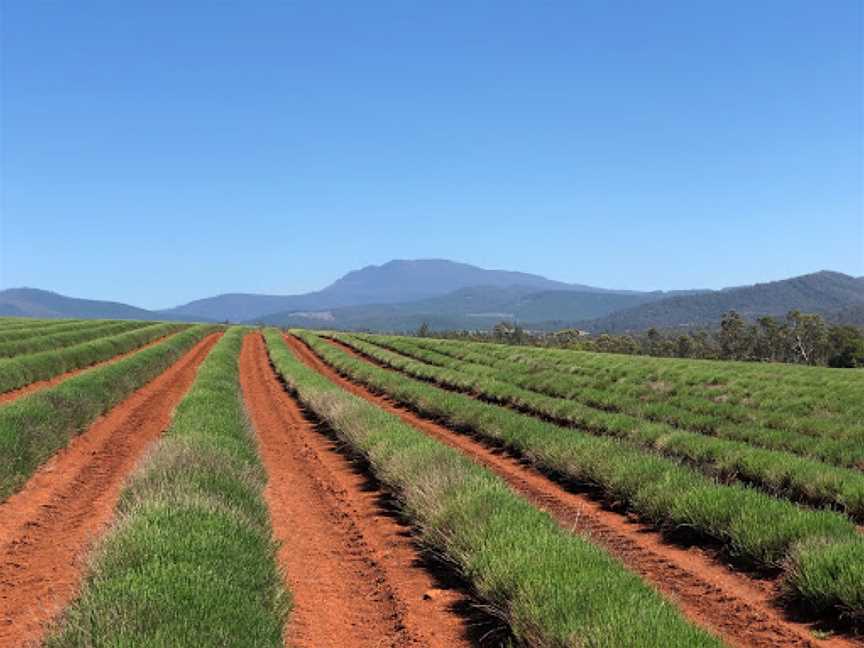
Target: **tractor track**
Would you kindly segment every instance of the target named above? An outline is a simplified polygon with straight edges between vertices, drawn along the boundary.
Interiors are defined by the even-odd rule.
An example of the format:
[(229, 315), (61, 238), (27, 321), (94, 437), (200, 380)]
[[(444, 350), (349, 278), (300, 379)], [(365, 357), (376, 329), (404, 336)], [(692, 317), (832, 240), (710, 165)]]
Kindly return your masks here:
[(466, 617), (467, 598), (459, 585), (428, 567), (408, 525), (399, 519), (383, 492), (328, 434), (318, 428), (288, 391), (271, 366), (263, 338), (258, 332), (245, 337), (240, 360), (241, 387), (268, 480), (264, 493), (279, 548), (277, 558), (293, 600), (292, 616), (284, 631), (285, 642), (300, 647), (340, 646), (375, 647), (429, 646), (439, 648), (471, 645), (471, 629)]
[[(626, 515), (608, 510), (601, 502), (585, 493), (576, 492), (554, 481), (520, 458), (471, 436), (453, 430), (419, 414), (343, 376), (324, 361), (300, 339), (287, 334), (284, 339), (300, 360), (345, 389), (390, 412), (417, 429), (457, 449), (503, 478), (513, 489), (537, 507), (549, 513), (566, 530), (583, 535), (604, 548), (676, 604), (686, 617), (719, 636), (730, 645), (744, 647), (806, 646), (827, 648), (864, 645), (851, 637), (833, 636), (818, 640), (813, 634), (814, 626), (790, 618), (778, 602), (779, 584), (774, 580), (760, 580), (730, 569), (712, 552), (695, 546), (683, 547), (667, 542), (659, 531)], [(326, 341), (359, 359), (376, 364), (352, 348), (332, 340)]]
[(199, 367), (222, 334), (214, 333), (204, 338), (166, 370), (109, 411), (41, 466), (20, 490), (0, 504), (0, 646), (17, 646), (38, 644), (50, 624), (77, 593), (84, 570), (86, 555), (96, 539), (102, 535), (113, 517), (115, 506), (125, 481), (150, 446), (170, 424), (173, 412), (194, 381)]

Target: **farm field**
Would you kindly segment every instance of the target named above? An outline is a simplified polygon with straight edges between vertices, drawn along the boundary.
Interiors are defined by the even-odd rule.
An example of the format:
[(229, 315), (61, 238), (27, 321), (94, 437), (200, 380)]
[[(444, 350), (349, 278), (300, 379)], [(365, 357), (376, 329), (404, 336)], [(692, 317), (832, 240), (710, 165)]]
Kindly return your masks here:
[(650, 358), (421, 338), (168, 322), (0, 319), (0, 645), (93, 646), (736, 646), (863, 646), (864, 637), (864, 374), (855, 370)]

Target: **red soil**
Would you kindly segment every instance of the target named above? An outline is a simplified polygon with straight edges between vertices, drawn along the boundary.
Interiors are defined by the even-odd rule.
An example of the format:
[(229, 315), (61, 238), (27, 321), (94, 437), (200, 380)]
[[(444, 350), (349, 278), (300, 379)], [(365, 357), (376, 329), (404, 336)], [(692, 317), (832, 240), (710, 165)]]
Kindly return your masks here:
[[(566, 530), (584, 535), (607, 550), (677, 605), (688, 619), (719, 636), (730, 645), (743, 647), (806, 646), (832, 647), (862, 645), (849, 638), (836, 636), (823, 640), (815, 639), (810, 625), (788, 619), (776, 602), (778, 587), (776, 582), (756, 580), (730, 569), (709, 552), (696, 547), (684, 548), (669, 543), (654, 529), (624, 515), (605, 509), (602, 504), (585, 494), (573, 492), (551, 480), (522, 460), (426, 418), (342, 376), (322, 360), (303, 342), (292, 336), (285, 336), (286, 341), (302, 361), (345, 389), (394, 414), (410, 425), (459, 450), (501, 477), (517, 492), (540, 509), (546, 511)], [(370, 360), (351, 348), (331, 340), (331, 344), (361, 359)]]
[(115, 356), (106, 360), (100, 361), (84, 367), (68, 371), (48, 379), (34, 382), (20, 388), (0, 393), (0, 404), (15, 400), (31, 393), (54, 386), (85, 371), (108, 364), (112, 364), (130, 356), (140, 351), (160, 343), (170, 336), (166, 335), (159, 338), (130, 351)]
[(453, 608), (463, 602), (463, 593), (439, 581), (420, 565), (423, 558), (411, 539), (410, 531), (382, 503), (382, 494), (342, 451), (307, 419), (296, 401), (288, 394), (269, 363), (266, 347), (260, 333), (245, 338), (240, 361), (241, 385), (268, 478), (265, 494), (279, 548), (278, 559), (294, 601), (290, 621), (284, 632), (286, 642), (299, 647), (342, 646), (427, 646), (454, 647), (469, 645), (463, 620)]
[(0, 505), (0, 646), (16, 646), (39, 642), (49, 624), (75, 596), (84, 570), (86, 554), (92, 544), (106, 529), (125, 480), (150, 445), (168, 427), (174, 409), (193, 383), (199, 366), (222, 334), (214, 333), (204, 339), (167, 370), (114, 408), (43, 465), (21, 490)]

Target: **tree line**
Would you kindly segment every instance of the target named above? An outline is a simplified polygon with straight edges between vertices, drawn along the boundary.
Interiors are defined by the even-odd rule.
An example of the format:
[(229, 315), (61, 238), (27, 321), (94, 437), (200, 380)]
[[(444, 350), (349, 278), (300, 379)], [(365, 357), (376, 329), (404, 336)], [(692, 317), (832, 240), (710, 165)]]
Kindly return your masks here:
[(500, 322), (490, 332), (460, 331), (432, 332), (425, 323), (416, 332), (417, 336), (465, 339), (521, 345), (543, 346), (591, 351), (664, 357), (791, 363), (844, 368), (864, 367), (864, 330), (851, 325), (830, 324), (820, 315), (791, 310), (783, 319), (768, 316), (760, 317), (751, 323), (733, 309), (724, 315), (716, 328), (673, 332), (651, 328), (644, 332), (616, 335), (605, 333), (594, 335), (575, 329), (565, 329), (553, 332), (531, 331), (509, 322)]

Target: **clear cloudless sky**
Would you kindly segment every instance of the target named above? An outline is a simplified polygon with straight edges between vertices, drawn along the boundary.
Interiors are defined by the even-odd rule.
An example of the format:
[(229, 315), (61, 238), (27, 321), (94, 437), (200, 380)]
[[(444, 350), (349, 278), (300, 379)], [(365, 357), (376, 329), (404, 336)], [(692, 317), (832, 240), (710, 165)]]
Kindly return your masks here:
[(862, 76), (862, 3), (858, 0), (670, 1), (354, 1), (154, 2), (2, 0), (2, 215), (0, 219), (0, 287), (33, 286), (82, 297), (120, 300), (146, 307), (165, 307), (226, 291), (289, 293), (321, 288), (348, 270), (396, 258), (446, 258), (607, 287), (642, 289), (716, 287), (783, 278), (824, 268), (864, 275)]

